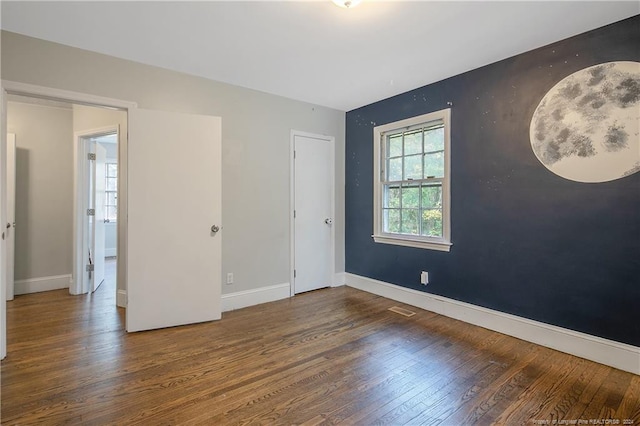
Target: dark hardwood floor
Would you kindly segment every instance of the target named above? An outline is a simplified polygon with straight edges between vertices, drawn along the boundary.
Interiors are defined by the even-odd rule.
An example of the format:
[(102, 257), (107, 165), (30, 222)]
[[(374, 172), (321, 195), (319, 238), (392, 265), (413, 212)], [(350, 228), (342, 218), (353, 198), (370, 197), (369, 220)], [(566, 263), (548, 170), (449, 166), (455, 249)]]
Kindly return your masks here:
[[(640, 424), (640, 377), (347, 287), (314, 291), (285, 300), (225, 313), (221, 321), (131, 334), (124, 333), (124, 310), (116, 308), (114, 283), (108, 281), (92, 296), (71, 296), (64, 290), (20, 296), (8, 303), (8, 356), (2, 363), (1, 424), (147, 425), (168, 424), (250, 424), (445, 425), (481, 425), (590, 424), (610, 418), (610, 424)], [(395, 305), (417, 312), (409, 318), (387, 310)]]

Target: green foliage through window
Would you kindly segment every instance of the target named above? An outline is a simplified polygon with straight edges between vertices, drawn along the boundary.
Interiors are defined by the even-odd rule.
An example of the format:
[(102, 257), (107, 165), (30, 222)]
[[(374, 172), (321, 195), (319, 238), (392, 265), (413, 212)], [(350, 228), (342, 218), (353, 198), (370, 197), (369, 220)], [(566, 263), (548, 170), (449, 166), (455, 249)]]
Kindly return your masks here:
[(384, 159), (383, 188), (383, 232), (430, 237), (443, 237), (443, 209), (442, 188), (445, 169), (444, 157), (444, 127), (442, 122), (427, 123), (427, 125), (385, 135)]

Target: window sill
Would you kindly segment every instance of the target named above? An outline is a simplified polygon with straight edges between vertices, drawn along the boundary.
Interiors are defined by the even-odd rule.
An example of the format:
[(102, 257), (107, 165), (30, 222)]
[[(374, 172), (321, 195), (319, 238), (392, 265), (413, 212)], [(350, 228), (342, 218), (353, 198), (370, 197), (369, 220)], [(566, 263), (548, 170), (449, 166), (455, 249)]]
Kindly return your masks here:
[(452, 243), (443, 240), (439, 241), (430, 240), (428, 241), (407, 236), (398, 237), (400, 236), (377, 235), (372, 235), (372, 237), (376, 243), (381, 243), (395, 245), (432, 250), (449, 252)]

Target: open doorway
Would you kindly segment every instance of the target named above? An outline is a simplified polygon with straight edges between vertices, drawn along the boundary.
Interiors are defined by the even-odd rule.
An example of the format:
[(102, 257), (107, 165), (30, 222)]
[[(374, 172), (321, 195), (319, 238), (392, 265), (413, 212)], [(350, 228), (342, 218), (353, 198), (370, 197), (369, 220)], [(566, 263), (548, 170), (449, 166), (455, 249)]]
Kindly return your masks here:
[(105, 148), (106, 152), (106, 158), (104, 172), (105, 189), (104, 196), (105, 204), (104, 209), (104, 217), (103, 221), (105, 225), (104, 252), (105, 265), (104, 270), (104, 282), (110, 289), (116, 287), (117, 277), (117, 232), (118, 210), (118, 145), (119, 135), (114, 133), (109, 135), (105, 135), (97, 138), (95, 142)]
[[(139, 109), (135, 103), (93, 95), (3, 80), (0, 95), (1, 108), (0, 123), (6, 131), (6, 100), (9, 95), (24, 95), (73, 103), (73, 121), (76, 125), (76, 109), (88, 105), (100, 105), (102, 111), (122, 112), (126, 119), (120, 124), (118, 202), (118, 251), (117, 264), (118, 306), (123, 299), (126, 304), (126, 332), (132, 332), (221, 319), (221, 237), (218, 233), (221, 229), (221, 117)], [(7, 356), (6, 335), (7, 303), (0, 303), (0, 358)], [(0, 175), (0, 223), (6, 223), (6, 178)], [(0, 166), (5, 165), (6, 133), (0, 134)], [(6, 250), (4, 242), (0, 247), (0, 262), (6, 265)], [(0, 275), (0, 295), (5, 293), (5, 281)], [(98, 128), (106, 124), (93, 124), (82, 127), (86, 129)], [(124, 298), (120, 299), (121, 284)]]
[[(15, 250), (6, 258), (16, 260), (7, 264), (7, 299), (11, 300), (14, 294), (18, 295), (65, 288), (72, 294), (80, 294), (95, 290), (106, 280), (110, 281), (118, 305), (124, 307), (126, 296), (120, 296), (125, 291), (118, 287), (117, 261), (118, 251), (118, 172), (119, 129), (126, 128), (127, 111), (88, 106), (10, 94), (7, 99), (7, 130), (15, 140), (16, 206), (15, 219), (11, 220), (13, 235), (16, 239)], [(78, 135), (83, 136), (82, 143), (87, 145), (87, 152), (95, 153), (98, 148), (105, 154), (100, 166), (85, 164), (91, 175), (78, 166)], [(91, 207), (95, 212), (97, 200), (102, 207), (100, 219), (101, 236), (95, 233), (96, 217), (87, 217)], [(75, 243), (79, 238), (88, 238), (92, 247), (90, 252)], [(78, 226), (77, 206), (85, 204), (82, 228)], [(83, 282), (80, 272), (91, 275), (93, 282)], [(87, 261), (76, 261), (80, 250)], [(89, 180), (77, 182), (80, 175)], [(95, 271), (96, 264), (101, 264), (100, 271)], [(13, 269), (13, 283), (8, 277)], [(89, 134), (88, 129), (100, 130)], [(96, 279), (96, 272), (100, 272), (100, 277)]]
[(108, 281), (112, 284), (116, 278), (117, 267), (114, 262), (117, 255), (117, 202), (118, 198), (117, 185), (118, 178), (117, 167), (117, 151), (119, 134), (118, 126), (75, 132), (76, 181), (74, 186), (77, 190), (75, 201), (75, 229), (74, 252), (75, 278), (71, 294), (94, 293), (103, 282)]

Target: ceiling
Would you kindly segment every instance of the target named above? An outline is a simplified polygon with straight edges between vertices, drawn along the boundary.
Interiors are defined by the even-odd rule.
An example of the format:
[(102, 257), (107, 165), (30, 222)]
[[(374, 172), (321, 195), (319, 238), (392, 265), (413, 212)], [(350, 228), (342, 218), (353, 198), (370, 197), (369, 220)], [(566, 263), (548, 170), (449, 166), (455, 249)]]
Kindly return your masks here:
[(195, 2), (141, 1), (1, 2), (1, 29), (80, 48), (346, 111), (602, 26), (640, 13), (640, 2), (552, 1), (445, 1), (379, 1), (365, 0), (356, 8), (342, 9), (326, 1), (199, 1)]

